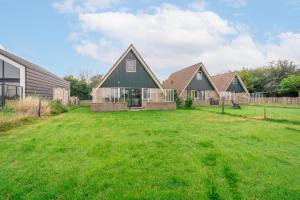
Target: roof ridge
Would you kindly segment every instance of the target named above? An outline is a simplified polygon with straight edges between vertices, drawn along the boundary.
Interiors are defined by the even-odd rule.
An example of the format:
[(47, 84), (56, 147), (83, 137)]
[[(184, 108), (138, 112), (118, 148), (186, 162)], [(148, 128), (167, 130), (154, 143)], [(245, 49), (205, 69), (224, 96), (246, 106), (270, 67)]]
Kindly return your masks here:
[(198, 63), (197, 63), (187, 67), (181, 69), (177, 71), (172, 73), (170, 76), (174, 75), (172, 74), (177, 74), (178, 73), (186, 70), (194, 67), (198, 65), (200, 65), (201, 67), (202, 62)]
[(63, 80), (65, 81), (64, 79), (53, 73), (46, 69), (45, 69), (38, 64), (36, 64), (28, 60), (23, 57), (16, 55), (16, 54), (6, 50), (2, 49), (0, 49), (0, 54), (6, 57), (7, 57), (15, 62), (28, 68), (37, 68), (38, 71), (39, 69), (41, 73), (48, 73), (50, 75)]
[(212, 75), (211, 76), (211, 77), (222, 76), (228, 74), (237, 74), (237, 72), (235, 71), (233, 72), (228, 72), (220, 74)]

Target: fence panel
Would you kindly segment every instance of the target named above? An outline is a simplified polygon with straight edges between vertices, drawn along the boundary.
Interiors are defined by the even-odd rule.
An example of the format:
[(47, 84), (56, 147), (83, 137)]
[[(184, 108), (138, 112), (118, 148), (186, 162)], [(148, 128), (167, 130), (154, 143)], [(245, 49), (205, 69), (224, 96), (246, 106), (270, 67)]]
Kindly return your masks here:
[(250, 102), (252, 104), (271, 104), (288, 105), (300, 105), (300, 101), (299, 97), (251, 97)]
[(69, 103), (70, 93), (69, 91), (63, 88), (54, 88), (53, 91), (53, 100), (58, 100), (62, 101), (63, 104), (66, 105)]

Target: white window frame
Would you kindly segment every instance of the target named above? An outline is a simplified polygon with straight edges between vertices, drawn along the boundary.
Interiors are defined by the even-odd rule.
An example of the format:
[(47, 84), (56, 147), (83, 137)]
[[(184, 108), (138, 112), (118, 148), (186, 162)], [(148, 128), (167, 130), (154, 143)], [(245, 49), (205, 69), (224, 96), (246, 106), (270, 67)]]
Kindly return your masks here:
[[(126, 72), (127, 72), (131, 73), (136, 72), (136, 60), (134, 59), (126, 59)], [(133, 64), (133, 66), (130, 66), (129, 67), (129, 63)], [(132, 69), (130, 68), (132, 67)]]
[(111, 100), (109, 100), (113, 103), (115, 103), (119, 102), (120, 96), (120, 88), (111, 88), (111, 95), (110, 93), (111, 98), (110, 96)]
[(165, 102), (174, 102), (174, 90), (172, 89), (166, 89), (164, 90)]
[[(142, 98), (143, 100), (147, 100), (150, 101), (151, 99), (151, 88), (142, 88)], [(146, 98), (144, 97), (145, 91), (145, 89), (148, 90), (149, 96), (150, 97)]]
[(203, 79), (203, 75), (202, 71), (198, 71), (196, 75), (196, 79), (198, 80), (202, 80)]
[(191, 96), (194, 100), (198, 101), (202, 101), (206, 100), (207, 92), (205, 91), (191, 90)]
[(233, 84), (235, 85), (238, 84), (238, 78), (236, 76), (233, 80)]

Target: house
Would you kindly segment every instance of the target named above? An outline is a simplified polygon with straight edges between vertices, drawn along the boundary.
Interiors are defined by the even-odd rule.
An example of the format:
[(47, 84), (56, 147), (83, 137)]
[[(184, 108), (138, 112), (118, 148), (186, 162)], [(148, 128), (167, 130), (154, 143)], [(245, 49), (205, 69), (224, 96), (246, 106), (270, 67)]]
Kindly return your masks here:
[(93, 102), (91, 106), (92, 111), (98, 112), (105, 111), (118, 111), (132, 109), (175, 109), (176, 105), (174, 102), (174, 91), (170, 89), (164, 89), (159, 81), (146, 63), (133, 45), (131, 44), (102, 79), (97, 88), (94, 88), (92, 92)]
[(0, 78), (1, 88), (0, 93), (1, 97), (0, 104), (4, 104), (6, 99), (22, 99), (28, 96), (38, 96), (49, 99), (53, 99), (53, 96), (55, 88), (59, 88), (63, 89), (67, 94), (65, 95), (69, 96), (70, 86), (69, 82), (49, 72), (41, 67), (26, 60), (4, 50), (0, 48)]
[(219, 99), (219, 92), (207, 71), (202, 63), (199, 63), (194, 65), (180, 70), (171, 74), (167, 80), (163, 84), (164, 88), (171, 88), (176, 90), (179, 97), (184, 100), (190, 95), (193, 99), (193, 105), (209, 105), (211, 98), (215, 99)]
[(222, 74), (214, 76), (212, 76), (212, 79), (218, 89), (220, 93), (221, 98), (224, 98), (227, 102), (232, 100), (241, 103), (246, 103), (250, 97), (250, 95), (246, 87), (237, 72), (230, 72), (228, 73)]

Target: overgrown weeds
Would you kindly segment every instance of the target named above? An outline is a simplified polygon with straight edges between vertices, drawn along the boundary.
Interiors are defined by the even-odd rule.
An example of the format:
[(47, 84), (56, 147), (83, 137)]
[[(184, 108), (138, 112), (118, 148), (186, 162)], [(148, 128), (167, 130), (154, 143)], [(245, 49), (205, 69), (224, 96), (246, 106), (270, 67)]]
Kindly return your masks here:
[(39, 117), (53, 115), (62, 113), (68, 111), (68, 107), (63, 105), (60, 101), (50, 101), (45, 99), (41, 99), (37, 97), (28, 97), (20, 101), (7, 101), (5, 106), (0, 113), (0, 132), (2, 132), (30, 121), (34, 119)]

